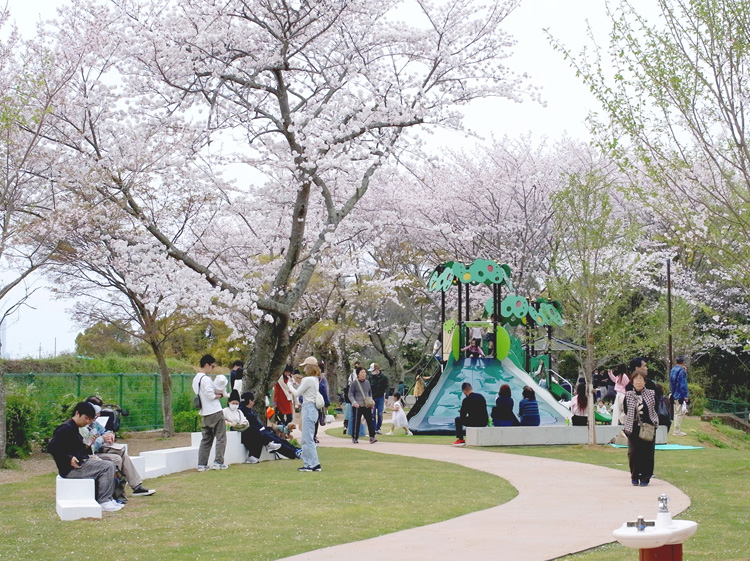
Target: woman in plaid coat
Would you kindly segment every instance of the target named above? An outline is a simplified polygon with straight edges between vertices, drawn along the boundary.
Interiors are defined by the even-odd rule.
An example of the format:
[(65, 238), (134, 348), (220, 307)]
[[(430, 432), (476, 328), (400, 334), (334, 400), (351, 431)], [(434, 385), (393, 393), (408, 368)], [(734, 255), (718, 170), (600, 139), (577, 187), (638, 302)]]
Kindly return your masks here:
[(653, 474), (654, 466), (654, 452), (655, 440), (647, 441), (639, 438), (641, 425), (647, 423), (658, 427), (658, 417), (656, 404), (655, 391), (645, 388), (646, 378), (646, 373), (638, 370), (646, 369), (645, 360), (631, 376), (633, 390), (627, 392), (625, 398), (626, 418), (624, 432), (628, 436), (629, 446), (628, 453), (632, 484), (636, 486), (647, 486)]

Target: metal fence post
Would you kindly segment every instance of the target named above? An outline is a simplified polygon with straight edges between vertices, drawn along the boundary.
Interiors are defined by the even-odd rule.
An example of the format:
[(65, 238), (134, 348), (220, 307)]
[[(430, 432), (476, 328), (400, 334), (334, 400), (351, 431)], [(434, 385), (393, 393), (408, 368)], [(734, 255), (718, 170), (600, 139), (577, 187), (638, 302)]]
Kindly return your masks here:
[(76, 376), (76, 380), (77, 384), (76, 393), (77, 398), (80, 398), (81, 394), (81, 390), (82, 374), (77, 372)]
[(154, 413), (154, 429), (158, 428), (158, 414), (159, 410), (158, 403), (158, 374), (154, 374), (154, 407), (153, 405)]
[(124, 382), (124, 376), (123, 372), (118, 374), (119, 384), (119, 399), (118, 404), (119, 404), (121, 408), (123, 408), (124, 394), (123, 384)]

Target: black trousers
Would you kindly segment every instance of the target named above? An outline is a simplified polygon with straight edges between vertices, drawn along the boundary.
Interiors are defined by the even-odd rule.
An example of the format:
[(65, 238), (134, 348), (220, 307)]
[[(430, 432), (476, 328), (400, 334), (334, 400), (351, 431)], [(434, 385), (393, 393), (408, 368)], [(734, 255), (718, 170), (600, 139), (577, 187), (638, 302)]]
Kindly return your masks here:
[(461, 417), (455, 417), (455, 424), (457, 439), (462, 440), (464, 439), (464, 426), (487, 426), (485, 425), (465, 425), (462, 421)]
[(250, 456), (259, 458), (263, 447), (273, 440), (269, 437), (274, 436), (267, 430), (260, 431), (257, 427), (251, 427), (242, 432), (241, 441), (248, 451)]
[(631, 475), (631, 479), (636, 479), (640, 481), (649, 481), (653, 475), (654, 467), (655, 441), (644, 441), (638, 437), (634, 426), (634, 433), (628, 436), (629, 446), (628, 450), (629, 464)]
[(358, 407), (353, 407), (354, 424), (353, 435), (353, 439), (357, 440), (359, 435), (362, 415), (364, 416), (367, 423), (370, 438), (374, 438), (375, 436), (372, 413), (372, 409), (362, 406)]

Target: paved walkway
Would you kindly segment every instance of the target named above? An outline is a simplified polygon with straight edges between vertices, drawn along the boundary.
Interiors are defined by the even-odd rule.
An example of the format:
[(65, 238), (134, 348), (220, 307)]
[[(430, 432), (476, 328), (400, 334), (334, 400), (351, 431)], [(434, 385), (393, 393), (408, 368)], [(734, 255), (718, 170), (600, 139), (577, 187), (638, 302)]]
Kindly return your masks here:
[[(375, 453), (394, 454), (448, 462), (483, 471), (507, 479), (518, 491), (516, 498), (502, 505), (441, 522), (360, 541), (322, 549), (287, 558), (296, 561), (328, 561), (337, 560), (380, 561), (395, 556), (405, 561), (482, 560), (508, 559), (514, 561), (544, 561), (612, 542), (612, 531), (628, 520), (633, 520), (640, 514), (649, 519), (655, 518), (658, 507), (657, 498), (664, 492), (670, 497), (670, 510), (674, 516), (688, 508), (691, 499), (674, 486), (655, 478), (644, 488), (631, 486), (628, 472), (591, 465), (441, 445), (378, 442), (370, 446), (364, 437), (357, 449)], [(321, 446), (351, 447), (350, 440), (328, 436), (320, 430)], [(636, 559), (638, 554), (634, 549), (630, 559)], [(627, 462), (626, 450), (623, 450), (623, 462)]]

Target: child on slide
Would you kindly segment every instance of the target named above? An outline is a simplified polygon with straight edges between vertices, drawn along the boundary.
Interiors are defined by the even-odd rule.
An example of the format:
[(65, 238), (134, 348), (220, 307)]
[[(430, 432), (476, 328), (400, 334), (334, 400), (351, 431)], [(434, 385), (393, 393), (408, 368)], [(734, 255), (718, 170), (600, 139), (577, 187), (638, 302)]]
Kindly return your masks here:
[(393, 435), (396, 428), (403, 428), (407, 436), (412, 436), (413, 434), (408, 427), (408, 421), (404, 411), (400, 393), (396, 392), (393, 395), (394, 402), (393, 403), (392, 426), (391, 431), (386, 434), (389, 435)]

